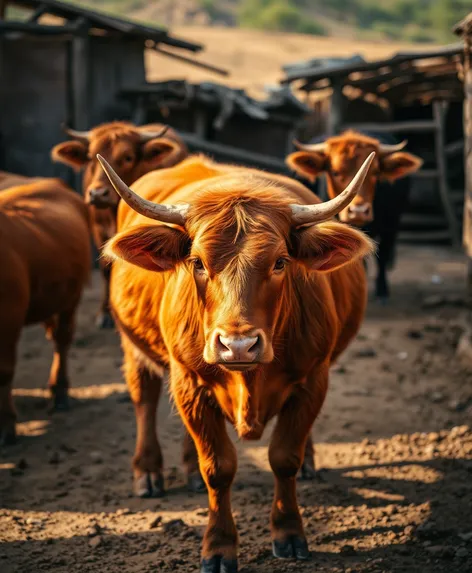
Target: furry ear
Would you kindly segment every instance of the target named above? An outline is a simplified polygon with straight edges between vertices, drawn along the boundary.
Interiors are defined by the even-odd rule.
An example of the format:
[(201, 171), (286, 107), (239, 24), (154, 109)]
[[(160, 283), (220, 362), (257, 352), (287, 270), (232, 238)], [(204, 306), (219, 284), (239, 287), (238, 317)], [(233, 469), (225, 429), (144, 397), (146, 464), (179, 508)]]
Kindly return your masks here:
[(105, 250), (105, 257), (112, 259), (120, 259), (147, 270), (158, 272), (171, 270), (188, 255), (190, 248), (190, 240), (187, 234), (178, 229), (163, 225), (140, 225), (118, 234), (107, 243)]
[(88, 154), (88, 148), (87, 144), (73, 140), (71, 141), (67, 141), (57, 145), (51, 150), (51, 157), (53, 161), (60, 162), (69, 166), (78, 171), (86, 165), (89, 161)]
[(165, 164), (166, 166), (171, 164), (170, 160), (172, 156), (176, 157), (181, 153), (180, 145), (176, 142), (168, 138), (156, 138), (144, 144), (142, 148), (143, 161), (146, 163), (146, 171), (157, 169)]
[(293, 234), (293, 251), (292, 256), (309, 271), (331, 272), (347, 264), (372, 253), (374, 249), (373, 242), (362, 232), (354, 229), (345, 224), (333, 222), (328, 222), (322, 224), (296, 230)]
[(380, 179), (384, 179), (392, 181), (406, 176), (420, 169), (423, 163), (422, 159), (412, 154), (405, 152), (396, 152), (380, 158)]
[(312, 182), (323, 172), (326, 171), (327, 162), (327, 158), (325, 154), (321, 152), (316, 152), (298, 151), (287, 156), (285, 162), (295, 172)]

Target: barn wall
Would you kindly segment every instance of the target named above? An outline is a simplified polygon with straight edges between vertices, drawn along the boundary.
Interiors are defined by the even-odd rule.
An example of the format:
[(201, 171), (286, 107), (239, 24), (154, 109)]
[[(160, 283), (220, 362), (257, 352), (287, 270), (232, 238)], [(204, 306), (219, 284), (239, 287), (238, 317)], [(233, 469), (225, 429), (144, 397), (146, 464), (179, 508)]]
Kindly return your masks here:
[(91, 104), (88, 119), (89, 123), (88, 127), (92, 127), (100, 123), (117, 119), (129, 119), (131, 111), (124, 102), (119, 102), (116, 97), (117, 92), (125, 88), (143, 84), (145, 80), (144, 43), (140, 40), (131, 40), (121, 37), (89, 37), (89, 97)]
[(0, 45), (0, 169), (30, 176), (59, 176), (71, 182), (71, 171), (58, 164), (53, 164), (49, 158), (49, 151), (62, 137), (59, 124), (66, 118), (68, 102), (67, 93), (68, 88), (66, 72), (67, 68), (68, 47), (66, 40), (33, 38), (9, 39), (1, 37)]

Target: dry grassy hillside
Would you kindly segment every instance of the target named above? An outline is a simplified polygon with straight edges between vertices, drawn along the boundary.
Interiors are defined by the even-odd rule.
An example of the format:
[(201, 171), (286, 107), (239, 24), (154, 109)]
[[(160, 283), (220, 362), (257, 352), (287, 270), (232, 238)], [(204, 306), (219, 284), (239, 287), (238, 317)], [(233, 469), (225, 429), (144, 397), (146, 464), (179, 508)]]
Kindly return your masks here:
[(172, 28), (172, 33), (177, 36), (203, 44), (207, 47), (202, 54), (195, 57), (202, 60), (228, 69), (231, 73), (230, 78), (222, 78), (210, 73), (176, 61), (156, 53), (149, 52), (147, 59), (148, 80), (155, 81), (171, 78), (185, 78), (192, 82), (211, 81), (221, 81), (230, 85), (247, 89), (254, 95), (261, 95), (265, 84), (277, 83), (282, 76), (281, 65), (314, 57), (335, 56), (347, 56), (359, 54), (368, 59), (376, 59), (386, 57), (398, 51), (428, 49), (432, 45), (399, 43), (358, 41), (356, 40), (281, 33), (272, 33), (245, 29), (189, 26)]

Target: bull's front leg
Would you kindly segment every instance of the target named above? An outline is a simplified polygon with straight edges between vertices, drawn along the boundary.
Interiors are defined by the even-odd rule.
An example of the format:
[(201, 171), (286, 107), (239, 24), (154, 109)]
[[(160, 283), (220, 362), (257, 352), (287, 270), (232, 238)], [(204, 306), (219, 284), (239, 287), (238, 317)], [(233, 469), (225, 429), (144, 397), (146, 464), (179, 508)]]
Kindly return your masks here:
[(111, 314), (110, 307), (110, 286), (111, 268), (111, 264), (100, 259), (100, 268), (102, 276), (102, 298), (99, 312), (96, 319), (96, 326), (101, 329), (110, 329), (114, 327), (114, 321)]
[(269, 447), (269, 461), (275, 476), (275, 489), (270, 521), (274, 556), (278, 558), (284, 558), (309, 559), (310, 555), (297, 502), (296, 491), (296, 476), (302, 465), (305, 455), (305, 447), (310, 430), (323, 403), (327, 388), (328, 376), (328, 368), (323, 366), (312, 379), (311, 375), (304, 385), (295, 390), (294, 394), (289, 398), (279, 415)]
[(224, 416), (212, 396), (210, 390), (200, 385), (196, 376), (173, 364), (171, 368), (171, 383), (172, 393), (183, 420), (197, 448), (200, 471), (208, 490), (209, 508), (209, 520), (203, 539), (201, 573), (237, 573), (237, 559), (238, 537), (231, 509), (231, 487), (237, 468), (236, 450), (226, 431)]

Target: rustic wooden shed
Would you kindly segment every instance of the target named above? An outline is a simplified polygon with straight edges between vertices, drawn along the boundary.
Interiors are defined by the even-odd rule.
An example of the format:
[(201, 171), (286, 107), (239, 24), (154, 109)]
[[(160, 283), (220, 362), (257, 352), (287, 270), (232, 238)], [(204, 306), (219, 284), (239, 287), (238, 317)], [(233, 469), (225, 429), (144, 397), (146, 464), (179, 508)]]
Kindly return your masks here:
[(200, 52), (202, 46), (173, 37), (164, 29), (142, 25), (54, 0), (0, 0), (0, 169), (25, 175), (60, 176), (71, 181), (70, 170), (51, 163), (48, 150), (65, 137), (60, 127), (63, 122), (77, 129), (87, 129), (98, 123), (123, 117), (130, 113), (117, 106), (117, 93), (128, 87), (142, 84), (145, 80), (144, 48), (155, 49), (168, 56), (190, 61), (181, 51)]
[[(460, 43), (436, 49), (399, 53), (388, 59), (368, 62), (359, 56), (343, 59), (312, 60), (284, 67), (286, 75), (282, 82), (304, 93), (308, 103), (324, 94), (329, 105), (325, 123), (317, 125), (327, 136), (351, 127), (379, 133), (390, 133), (409, 140), (409, 149), (424, 159), (424, 167), (412, 177), (412, 189), (409, 207), (402, 220), (401, 239), (420, 242), (447, 241), (454, 245), (459, 245), (463, 203), (463, 142), (462, 117), (463, 88), (460, 74), (463, 58), (463, 47)], [(305, 138), (321, 133), (304, 133)]]

